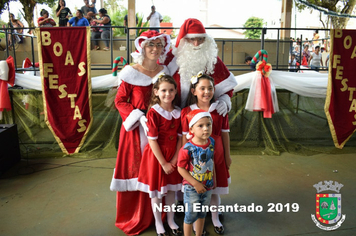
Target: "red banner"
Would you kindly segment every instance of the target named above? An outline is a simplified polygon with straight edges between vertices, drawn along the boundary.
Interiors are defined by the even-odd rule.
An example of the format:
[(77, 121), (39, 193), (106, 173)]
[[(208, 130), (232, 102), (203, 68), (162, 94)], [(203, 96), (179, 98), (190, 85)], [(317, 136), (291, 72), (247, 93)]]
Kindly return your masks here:
[(37, 32), (38, 44), (39, 60), (42, 83), (42, 91), (44, 104), (45, 120), (50, 129), (63, 152), (68, 154), (77, 153), (83, 144), (92, 122), (91, 99), (90, 53), (90, 27), (54, 27), (52, 28), (39, 28)]
[(356, 30), (331, 30), (331, 45), (329, 69), (329, 75), (325, 110), (334, 143), (337, 148), (342, 148), (356, 130)]

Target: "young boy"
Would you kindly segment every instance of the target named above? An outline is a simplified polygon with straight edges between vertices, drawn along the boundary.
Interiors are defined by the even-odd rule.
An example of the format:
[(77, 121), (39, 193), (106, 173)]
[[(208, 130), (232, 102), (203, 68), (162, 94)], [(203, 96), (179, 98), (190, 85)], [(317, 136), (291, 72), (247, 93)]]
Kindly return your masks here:
[(91, 4), (89, 6), (89, 12), (93, 12), (95, 16), (96, 15), (97, 15), (98, 12), (97, 11), (96, 6), (95, 8), (96, 0), (91, 0)]
[(205, 206), (209, 206), (211, 197), (211, 193), (214, 186), (214, 164), (213, 160), (214, 150), (214, 139), (210, 137), (212, 130), (212, 119), (209, 112), (199, 109), (195, 109), (188, 113), (187, 117), (189, 124), (189, 133), (187, 136), (188, 142), (180, 150), (178, 157), (178, 171), (184, 179), (183, 181), (184, 189), (184, 204), (187, 208), (185, 209), (184, 228), (183, 226), (185, 236), (190, 236), (191, 234), (193, 222), (196, 222), (195, 226), (196, 234), (198, 236), (203, 234), (204, 223), (206, 214), (206, 211), (200, 211), (196, 209), (201, 209)]

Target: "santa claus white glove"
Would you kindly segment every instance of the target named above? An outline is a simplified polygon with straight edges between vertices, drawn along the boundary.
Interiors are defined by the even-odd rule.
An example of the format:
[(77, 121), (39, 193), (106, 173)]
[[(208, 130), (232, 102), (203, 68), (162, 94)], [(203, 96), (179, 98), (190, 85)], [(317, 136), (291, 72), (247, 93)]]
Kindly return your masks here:
[(143, 128), (144, 131), (146, 136), (147, 136), (147, 132), (149, 131), (148, 127), (146, 123), (147, 122), (147, 118), (145, 116), (141, 116), (139, 120), (140, 123)]
[(218, 105), (217, 105), (216, 109), (219, 114), (224, 116), (225, 117), (227, 113), (231, 110), (231, 106), (232, 106), (230, 97), (226, 94), (224, 94), (220, 96), (215, 100), (219, 101)]
[(219, 101), (219, 102), (216, 107), (216, 111), (220, 114), (218, 115), (222, 115), (224, 118), (228, 112), (228, 108), (226, 103), (224, 101), (220, 100)]

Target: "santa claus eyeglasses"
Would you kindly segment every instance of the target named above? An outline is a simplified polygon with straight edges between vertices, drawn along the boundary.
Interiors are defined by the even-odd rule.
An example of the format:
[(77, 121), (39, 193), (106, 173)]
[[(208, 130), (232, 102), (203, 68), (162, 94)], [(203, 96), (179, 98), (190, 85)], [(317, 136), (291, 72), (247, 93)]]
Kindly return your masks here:
[(187, 38), (185, 39), (189, 42), (195, 42), (200, 43), (204, 42), (205, 38), (206, 37), (196, 37), (194, 38)]
[(158, 43), (156, 44), (151, 42), (146, 45), (147, 46), (150, 48), (154, 48), (154, 47), (158, 48), (162, 48), (163, 46), (163, 44), (162, 43)]

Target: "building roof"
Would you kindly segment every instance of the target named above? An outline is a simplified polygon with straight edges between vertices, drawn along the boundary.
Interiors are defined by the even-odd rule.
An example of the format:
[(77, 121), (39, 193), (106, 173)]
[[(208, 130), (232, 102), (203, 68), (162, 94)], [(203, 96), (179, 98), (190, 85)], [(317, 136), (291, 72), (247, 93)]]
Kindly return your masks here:
[[(245, 38), (245, 36), (241, 30), (227, 29), (218, 29), (220, 30), (207, 29), (207, 34), (213, 37), (214, 38), (237, 38), (242, 39), (240, 38)], [(210, 25), (209, 27), (223, 27), (223, 26), (216, 24), (212, 24), (214, 25)]]

